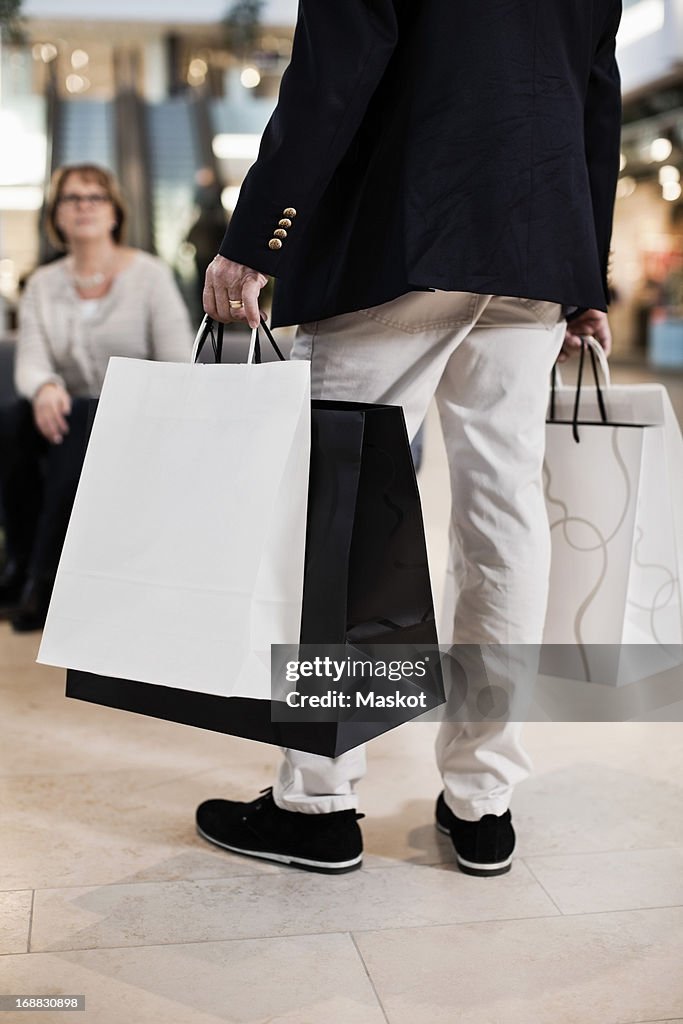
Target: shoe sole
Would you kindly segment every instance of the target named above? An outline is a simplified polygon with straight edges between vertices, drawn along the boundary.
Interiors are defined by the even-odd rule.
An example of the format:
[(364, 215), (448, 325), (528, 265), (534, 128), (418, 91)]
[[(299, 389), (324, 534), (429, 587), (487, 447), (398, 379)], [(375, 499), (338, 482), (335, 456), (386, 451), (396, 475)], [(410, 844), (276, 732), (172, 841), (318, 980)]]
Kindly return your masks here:
[(289, 855), (279, 854), (262, 851), (254, 851), (227, 844), (219, 841), (206, 833), (197, 824), (196, 829), (199, 835), (213, 844), (234, 853), (246, 856), (278, 863), (308, 871), (329, 874), (341, 874), (356, 870), (362, 866), (362, 854), (351, 860), (339, 862), (322, 862)]
[[(461, 857), (455, 849), (457, 864), (462, 872), (466, 874), (478, 877), (491, 877), (501, 875), (510, 871), (512, 864), (512, 855), (503, 861), (489, 864), (485, 864), (478, 862), (471, 862)], [(451, 838), (449, 830), (439, 822), (437, 820), (436, 827), (437, 831)]]

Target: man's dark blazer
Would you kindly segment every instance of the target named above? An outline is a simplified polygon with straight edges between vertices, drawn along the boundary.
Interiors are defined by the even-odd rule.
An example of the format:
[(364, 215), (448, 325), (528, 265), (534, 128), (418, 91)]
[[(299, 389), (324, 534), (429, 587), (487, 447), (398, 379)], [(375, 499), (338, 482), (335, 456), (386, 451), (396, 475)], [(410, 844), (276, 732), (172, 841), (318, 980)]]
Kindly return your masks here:
[(621, 91), (614, 42), (622, 11), (622, 0), (300, 0), (291, 61), (283, 76), (277, 106), (265, 130), (257, 159), (249, 171), (220, 250), (222, 255), (276, 278), (272, 326), (308, 322), (379, 304), (411, 290), (437, 289), (517, 296), (560, 302), (566, 308), (608, 308), (607, 268), (620, 149)]

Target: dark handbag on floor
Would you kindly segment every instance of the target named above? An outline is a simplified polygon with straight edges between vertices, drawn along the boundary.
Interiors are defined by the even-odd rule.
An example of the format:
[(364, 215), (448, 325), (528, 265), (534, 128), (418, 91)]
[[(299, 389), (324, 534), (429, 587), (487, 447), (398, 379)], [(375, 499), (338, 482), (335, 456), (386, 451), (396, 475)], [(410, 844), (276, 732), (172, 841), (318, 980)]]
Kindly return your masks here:
[[(389, 644), (423, 648), (438, 644), (419, 494), (402, 409), (396, 406), (326, 401), (312, 401), (312, 438), (303, 603), (300, 642), (304, 644), (364, 645)], [(68, 670), (66, 696), (246, 738), (333, 757), (415, 716), (415, 712), (374, 721), (306, 722), (286, 720), (272, 702), (241, 697), (225, 697)], [(213, 340), (216, 359), (220, 362), (222, 332)], [(262, 325), (278, 356), (282, 357), (266, 325)], [(260, 345), (257, 331), (255, 361), (260, 362)]]

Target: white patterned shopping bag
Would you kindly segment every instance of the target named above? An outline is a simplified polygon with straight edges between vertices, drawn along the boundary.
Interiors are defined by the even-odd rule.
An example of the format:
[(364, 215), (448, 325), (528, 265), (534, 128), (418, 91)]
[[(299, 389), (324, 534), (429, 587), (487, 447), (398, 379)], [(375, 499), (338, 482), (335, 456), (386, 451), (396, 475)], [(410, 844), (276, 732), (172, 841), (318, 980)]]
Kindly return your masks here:
[(547, 430), (544, 484), (552, 541), (552, 563), (541, 672), (614, 684), (629, 683), (680, 664), (683, 635), (681, 584), (683, 565), (683, 441), (666, 389), (660, 384), (611, 385), (604, 352), (588, 338), (593, 367), (602, 362), (605, 385), (586, 388), (565, 387), (554, 387)]

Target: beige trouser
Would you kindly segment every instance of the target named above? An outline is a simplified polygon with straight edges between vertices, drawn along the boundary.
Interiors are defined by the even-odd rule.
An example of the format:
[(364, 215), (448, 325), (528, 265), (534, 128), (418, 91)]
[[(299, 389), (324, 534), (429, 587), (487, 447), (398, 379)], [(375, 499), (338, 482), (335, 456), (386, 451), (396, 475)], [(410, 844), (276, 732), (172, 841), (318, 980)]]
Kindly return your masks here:
[[(541, 643), (547, 599), (550, 551), (550, 535), (542, 488), (542, 472), (549, 373), (563, 343), (566, 325), (559, 303), (465, 292), (412, 292), (375, 307), (299, 326), (291, 358), (310, 359), (313, 398), (403, 405), (409, 436), (414, 437), (434, 396), (437, 401), (449, 463), (452, 500), (450, 585), (456, 590), (445, 602), (455, 610), (451, 635), (440, 635), (440, 643), (536, 645)], [(449, 807), (462, 819), (477, 820), (485, 813), (501, 814), (507, 809), (514, 785), (528, 775), (531, 765), (520, 741), (520, 722), (460, 723), (446, 720), (440, 725), (435, 752)], [(274, 786), (274, 799), (281, 808), (319, 814), (357, 807), (355, 785), (365, 772), (365, 748), (359, 747), (334, 759), (287, 749)]]

